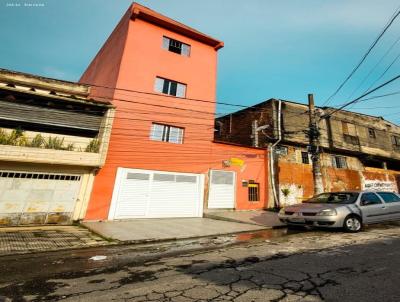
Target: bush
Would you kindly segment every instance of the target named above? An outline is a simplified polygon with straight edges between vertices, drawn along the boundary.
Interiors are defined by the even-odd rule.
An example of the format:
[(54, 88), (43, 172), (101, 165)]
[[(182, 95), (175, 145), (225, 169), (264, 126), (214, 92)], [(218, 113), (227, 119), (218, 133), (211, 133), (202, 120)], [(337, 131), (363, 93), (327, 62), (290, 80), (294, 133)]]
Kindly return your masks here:
[(98, 153), (100, 148), (100, 141), (97, 139), (92, 139), (88, 145), (87, 146), (85, 150), (85, 152), (87, 152)]
[(44, 139), (42, 135), (41, 134), (37, 134), (31, 141), (29, 144), (29, 147), (33, 147), (40, 148), (42, 147), (44, 143)]
[(61, 150), (65, 149), (63, 147), (64, 142), (64, 138), (52, 137), (50, 136), (44, 144), (45, 148), (50, 149)]

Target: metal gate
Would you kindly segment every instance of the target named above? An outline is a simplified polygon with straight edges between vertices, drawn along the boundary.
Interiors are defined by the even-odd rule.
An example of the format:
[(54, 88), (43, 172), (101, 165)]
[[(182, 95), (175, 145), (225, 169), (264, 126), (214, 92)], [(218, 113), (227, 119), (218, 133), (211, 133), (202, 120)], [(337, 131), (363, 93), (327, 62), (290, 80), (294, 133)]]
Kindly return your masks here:
[(35, 172), (7, 171), (0, 171), (0, 225), (20, 225), (43, 224), (67, 224), (71, 223), (72, 216), (76, 202), (81, 182), (81, 175), (70, 174)]

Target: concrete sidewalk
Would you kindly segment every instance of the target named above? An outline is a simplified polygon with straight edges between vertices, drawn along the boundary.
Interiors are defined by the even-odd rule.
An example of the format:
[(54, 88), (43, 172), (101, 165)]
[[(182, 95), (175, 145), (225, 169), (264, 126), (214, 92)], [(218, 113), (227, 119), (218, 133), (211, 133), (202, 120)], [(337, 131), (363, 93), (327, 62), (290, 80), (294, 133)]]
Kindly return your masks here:
[(244, 223), (249, 224), (258, 225), (270, 228), (276, 227), (280, 227), (285, 226), (279, 220), (277, 214), (279, 214), (274, 212), (261, 210), (237, 211), (230, 210), (228, 211), (215, 211), (210, 211), (205, 213), (205, 217), (214, 219), (227, 221)]
[(122, 221), (90, 222), (84, 222), (83, 225), (94, 232), (106, 238), (133, 243), (169, 240), (184, 239), (200, 237), (215, 236), (251, 231), (255, 231), (265, 229), (264, 226), (224, 221), (205, 218), (165, 218), (163, 219), (138, 219)]
[(108, 245), (110, 243), (86, 229), (78, 226), (33, 226), (31, 227), (14, 227), (0, 228), (0, 256), (18, 254), (48, 251), (56, 251), (64, 249), (72, 249)]

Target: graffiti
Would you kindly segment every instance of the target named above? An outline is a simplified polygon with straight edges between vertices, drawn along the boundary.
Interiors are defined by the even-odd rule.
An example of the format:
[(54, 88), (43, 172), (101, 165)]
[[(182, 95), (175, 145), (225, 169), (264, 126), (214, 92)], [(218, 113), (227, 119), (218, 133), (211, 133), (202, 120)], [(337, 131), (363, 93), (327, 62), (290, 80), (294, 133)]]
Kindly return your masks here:
[(364, 189), (363, 187), (364, 190), (379, 191), (384, 191), (397, 192), (397, 186), (394, 182), (390, 181), (376, 180), (365, 180), (363, 185)]

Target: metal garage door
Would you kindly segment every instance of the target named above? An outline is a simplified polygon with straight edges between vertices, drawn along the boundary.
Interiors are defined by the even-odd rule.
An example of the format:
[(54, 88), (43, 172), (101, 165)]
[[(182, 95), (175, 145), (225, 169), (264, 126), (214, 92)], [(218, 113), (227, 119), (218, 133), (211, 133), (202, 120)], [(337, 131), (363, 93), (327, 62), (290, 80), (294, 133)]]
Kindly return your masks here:
[(41, 224), (66, 224), (70, 223), (76, 202), (79, 189), (81, 176), (77, 175), (36, 172), (6, 171), (0, 171), (0, 225), (18, 225)]
[(158, 171), (119, 168), (118, 171), (109, 215), (109, 219), (146, 218), (181, 217), (202, 217), (203, 176), (199, 174), (178, 173)]
[(235, 200), (235, 172), (225, 171), (211, 170), (210, 173), (209, 198), (208, 199), (208, 208), (225, 208), (227, 209), (234, 208)]

